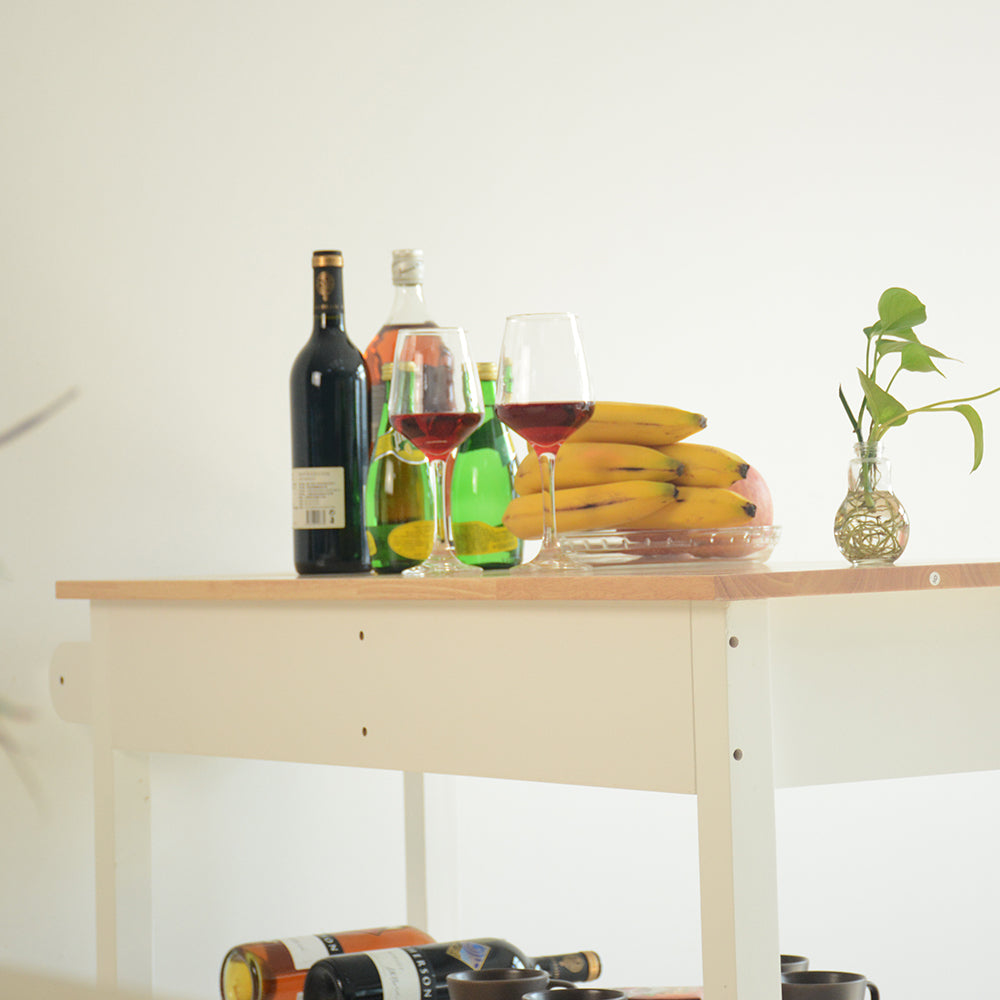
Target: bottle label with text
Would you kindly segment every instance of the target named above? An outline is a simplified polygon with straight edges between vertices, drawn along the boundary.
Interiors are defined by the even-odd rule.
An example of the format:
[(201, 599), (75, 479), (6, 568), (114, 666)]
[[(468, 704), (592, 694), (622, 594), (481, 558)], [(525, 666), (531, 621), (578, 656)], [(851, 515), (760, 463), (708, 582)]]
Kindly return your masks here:
[(294, 968), (298, 970), (308, 970), (315, 962), (334, 954), (341, 954), (343, 950), (336, 938), (330, 935), (312, 935), (303, 937), (280, 939), (280, 943), (284, 945), (292, 960)]
[(343, 528), (346, 524), (345, 477), (344, 467), (293, 468), (293, 528), (302, 530)]

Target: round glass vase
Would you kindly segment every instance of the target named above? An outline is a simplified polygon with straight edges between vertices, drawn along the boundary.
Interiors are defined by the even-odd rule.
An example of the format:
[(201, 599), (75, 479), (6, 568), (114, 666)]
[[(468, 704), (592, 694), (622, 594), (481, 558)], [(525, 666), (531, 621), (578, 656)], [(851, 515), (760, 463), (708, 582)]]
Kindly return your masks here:
[(890, 461), (884, 455), (882, 443), (855, 443), (855, 456), (850, 462), (848, 491), (835, 516), (834, 535), (839, 550), (848, 561), (857, 566), (889, 565), (895, 562), (905, 549), (909, 535), (909, 521), (904, 507), (892, 490)]

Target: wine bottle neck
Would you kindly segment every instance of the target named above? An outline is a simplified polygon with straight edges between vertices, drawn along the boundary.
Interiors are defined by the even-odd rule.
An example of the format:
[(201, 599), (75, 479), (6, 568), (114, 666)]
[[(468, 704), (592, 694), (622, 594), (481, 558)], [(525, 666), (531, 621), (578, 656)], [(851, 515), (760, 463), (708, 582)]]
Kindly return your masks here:
[(389, 315), (384, 326), (396, 326), (406, 324), (430, 324), (431, 319), (428, 307), (424, 298), (423, 285), (418, 283), (410, 284), (394, 283), (394, 295)]
[(328, 332), (333, 333), (346, 333), (344, 310), (343, 279), (341, 266), (321, 266), (314, 264), (313, 275), (314, 323), (314, 333)]
[(590, 951), (579, 952), (557, 955), (536, 957), (532, 961), (536, 968), (546, 971), (551, 977), (574, 982), (585, 982), (595, 980), (601, 973), (601, 963), (597, 953)]

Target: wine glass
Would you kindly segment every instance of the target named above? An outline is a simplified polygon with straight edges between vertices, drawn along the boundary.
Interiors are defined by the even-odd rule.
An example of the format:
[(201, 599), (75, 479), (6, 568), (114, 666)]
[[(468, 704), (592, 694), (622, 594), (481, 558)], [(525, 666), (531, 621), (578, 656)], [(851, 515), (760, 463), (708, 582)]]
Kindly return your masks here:
[(456, 556), (452, 540), (449, 479), (453, 462), (449, 461), (457, 448), (483, 421), (484, 405), (478, 372), (470, 357), (464, 330), (460, 328), (432, 328), (400, 333), (396, 343), (389, 404), (389, 416), (392, 426), (425, 454), (430, 461), (434, 504), (434, 543), (426, 561), (404, 571), (403, 576), (428, 577), (458, 574), (482, 574), (482, 567), (466, 565)]
[(511, 568), (511, 572), (545, 573), (569, 570), (586, 571), (591, 568), (560, 547), (556, 530), (555, 503), (555, 459), (559, 448), (573, 431), (589, 419), (595, 409), (576, 315), (568, 313), (516, 314), (507, 318), (500, 352), (496, 415), (531, 445), (539, 459), (542, 485), (543, 531), (541, 547), (534, 560)]

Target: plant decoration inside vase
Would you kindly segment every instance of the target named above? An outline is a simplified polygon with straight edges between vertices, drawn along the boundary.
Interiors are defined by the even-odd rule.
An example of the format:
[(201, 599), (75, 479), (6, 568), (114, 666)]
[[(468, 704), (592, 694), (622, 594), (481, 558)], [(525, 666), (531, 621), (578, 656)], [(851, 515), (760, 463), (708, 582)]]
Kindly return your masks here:
[[(904, 508), (892, 490), (888, 461), (884, 456), (882, 440), (889, 429), (902, 425), (915, 413), (956, 412), (966, 419), (974, 439), (973, 472), (981, 463), (983, 452), (983, 423), (972, 402), (1000, 391), (999, 387), (974, 396), (945, 400), (909, 409), (889, 392), (901, 372), (942, 374), (935, 361), (956, 360), (921, 342), (913, 328), (926, 321), (926, 308), (914, 294), (902, 288), (888, 288), (878, 301), (878, 321), (863, 330), (867, 340), (864, 369), (857, 369), (863, 398), (855, 413), (840, 387), (839, 396), (856, 436), (855, 456), (850, 465), (848, 492), (835, 517), (834, 534), (840, 551), (853, 565), (882, 565), (894, 563), (905, 548), (909, 534), (909, 522)], [(879, 377), (891, 365), (894, 370), (880, 386)]]

